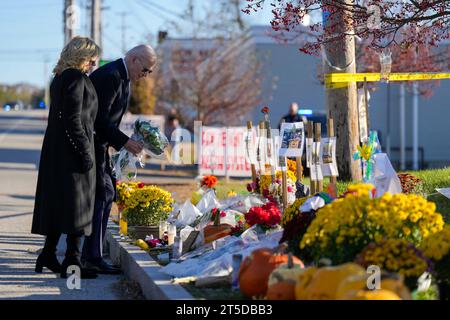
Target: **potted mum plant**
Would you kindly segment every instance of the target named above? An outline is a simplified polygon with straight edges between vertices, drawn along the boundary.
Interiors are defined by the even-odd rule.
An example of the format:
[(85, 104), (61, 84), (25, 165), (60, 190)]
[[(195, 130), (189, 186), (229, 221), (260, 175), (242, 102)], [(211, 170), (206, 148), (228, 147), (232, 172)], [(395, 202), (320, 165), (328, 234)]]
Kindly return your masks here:
[(159, 222), (162, 220), (166, 220), (173, 209), (172, 204), (174, 202), (171, 195), (168, 191), (162, 189), (155, 186), (145, 186), (135, 190), (129, 198), (125, 202), (126, 209), (122, 212), (128, 224), (128, 232), (133, 238), (144, 239), (146, 235), (151, 235), (155, 238), (159, 238)]

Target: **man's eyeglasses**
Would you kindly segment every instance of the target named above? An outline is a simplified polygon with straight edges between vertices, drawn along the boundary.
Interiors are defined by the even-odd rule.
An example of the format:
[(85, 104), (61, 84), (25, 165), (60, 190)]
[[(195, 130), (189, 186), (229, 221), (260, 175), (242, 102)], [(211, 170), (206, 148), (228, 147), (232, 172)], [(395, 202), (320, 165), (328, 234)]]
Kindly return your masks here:
[(144, 75), (144, 76), (148, 76), (147, 75), (152, 73), (153, 70), (145, 67), (140, 59), (138, 59), (143, 67), (143, 70), (142, 68), (141, 73), (145, 74)]

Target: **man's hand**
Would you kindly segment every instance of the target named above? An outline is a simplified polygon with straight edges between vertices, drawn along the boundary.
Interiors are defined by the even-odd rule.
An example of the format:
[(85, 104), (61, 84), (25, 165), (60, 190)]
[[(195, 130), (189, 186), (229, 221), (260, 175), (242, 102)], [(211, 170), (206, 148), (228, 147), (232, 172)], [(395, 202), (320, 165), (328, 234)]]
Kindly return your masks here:
[(135, 155), (139, 154), (143, 149), (143, 143), (135, 141), (131, 139), (130, 138), (124, 146), (125, 149)]

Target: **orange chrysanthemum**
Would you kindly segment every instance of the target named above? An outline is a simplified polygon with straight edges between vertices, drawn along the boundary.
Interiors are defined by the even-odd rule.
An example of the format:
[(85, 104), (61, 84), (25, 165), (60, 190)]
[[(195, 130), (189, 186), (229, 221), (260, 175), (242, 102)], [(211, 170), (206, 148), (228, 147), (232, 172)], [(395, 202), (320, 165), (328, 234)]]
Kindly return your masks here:
[(208, 176), (204, 176), (201, 182), (201, 185), (202, 187), (205, 186), (208, 188), (214, 188), (218, 181), (217, 177), (216, 177), (213, 175), (206, 175)]

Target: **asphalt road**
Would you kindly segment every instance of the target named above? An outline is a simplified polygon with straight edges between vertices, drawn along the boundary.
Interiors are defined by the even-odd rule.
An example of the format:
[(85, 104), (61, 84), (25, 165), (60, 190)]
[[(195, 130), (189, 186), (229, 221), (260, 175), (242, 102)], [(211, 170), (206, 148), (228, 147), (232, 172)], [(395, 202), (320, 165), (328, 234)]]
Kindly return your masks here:
[(34, 264), (37, 256), (37, 252), (43, 245), (44, 237), (30, 234), (34, 197), (41, 146), (46, 125), (46, 111), (0, 112), (0, 299), (35, 299), (52, 300), (56, 299), (73, 300), (121, 299), (117, 286), (122, 276), (112, 276), (100, 275), (98, 279), (88, 280), (82, 280), (80, 290), (69, 290), (65, 280), (47, 270), (40, 274), (34, 273)]

